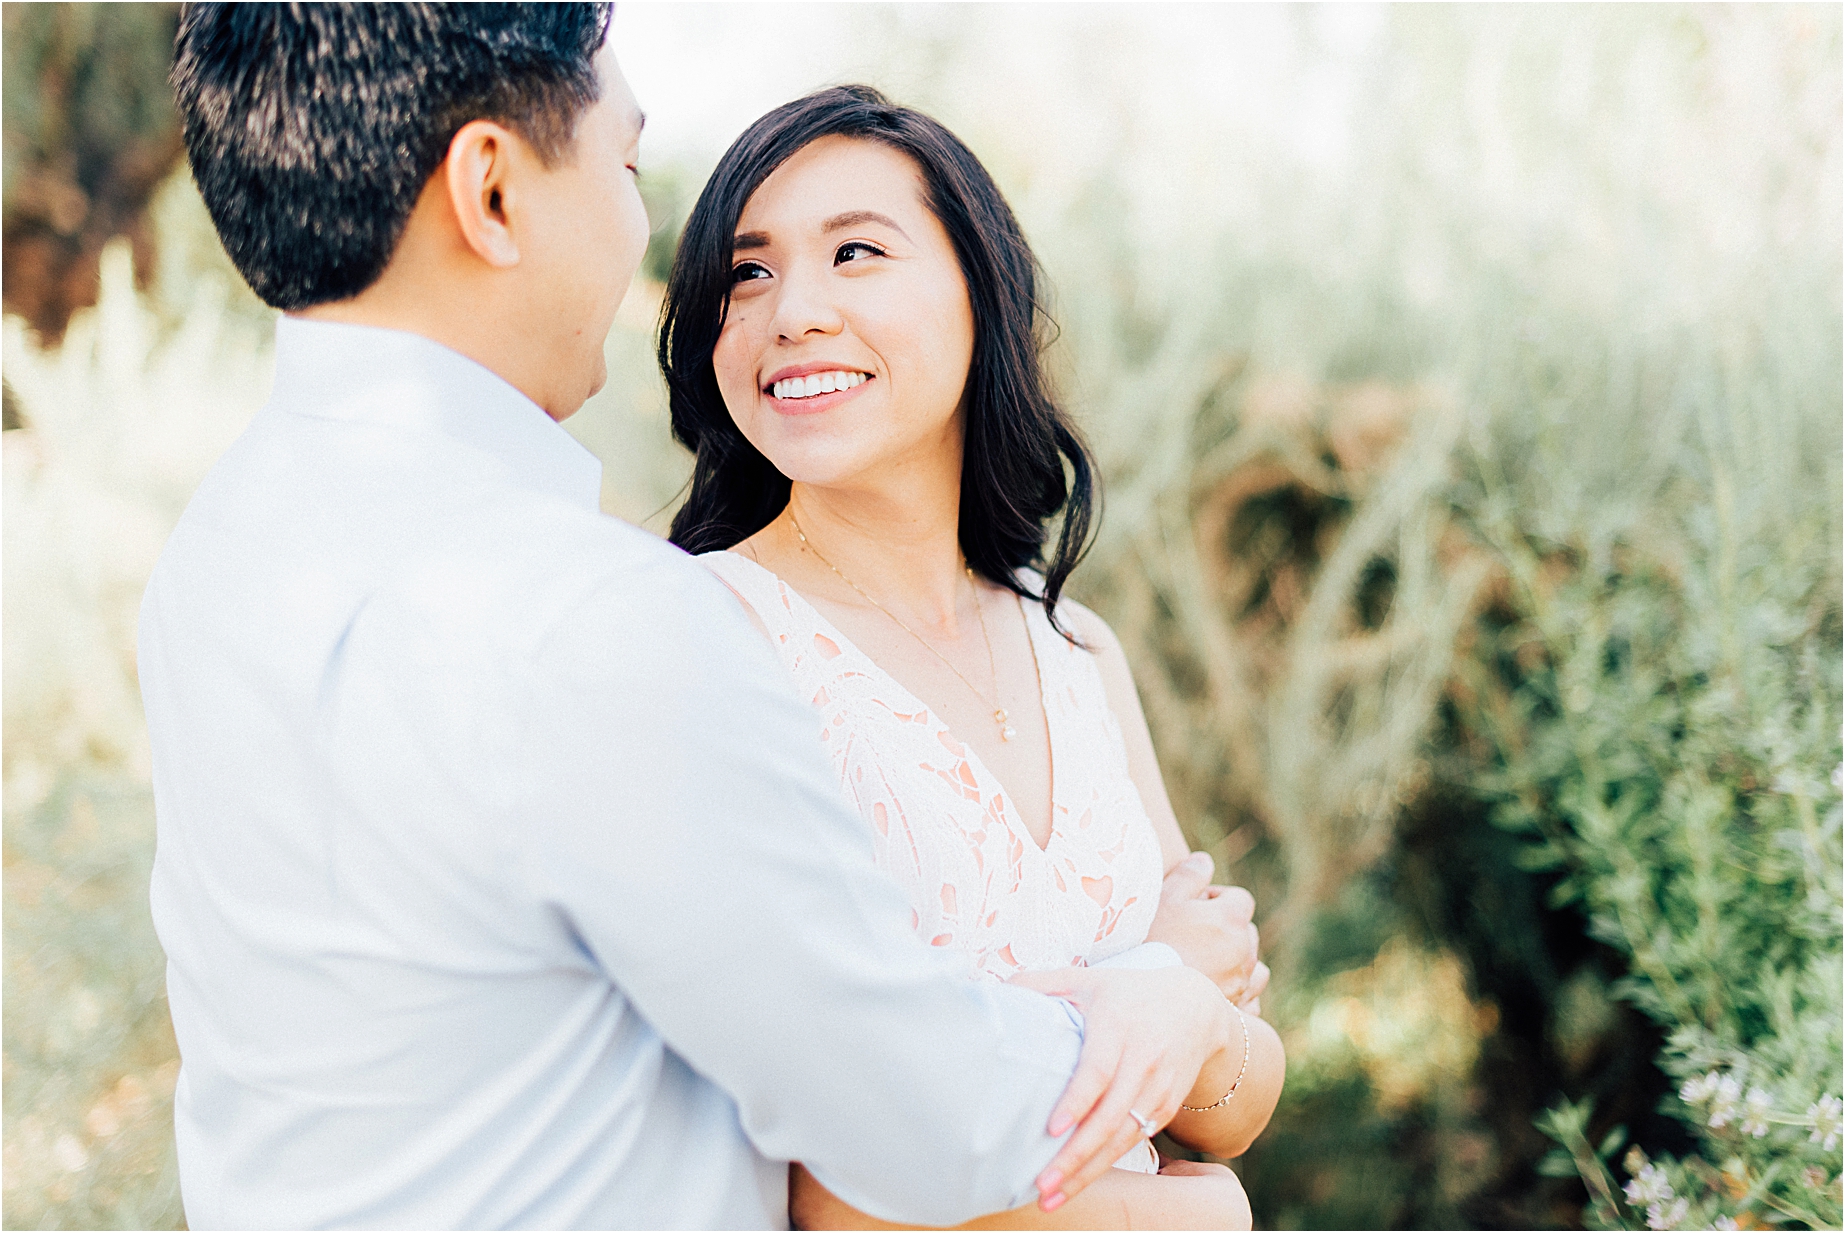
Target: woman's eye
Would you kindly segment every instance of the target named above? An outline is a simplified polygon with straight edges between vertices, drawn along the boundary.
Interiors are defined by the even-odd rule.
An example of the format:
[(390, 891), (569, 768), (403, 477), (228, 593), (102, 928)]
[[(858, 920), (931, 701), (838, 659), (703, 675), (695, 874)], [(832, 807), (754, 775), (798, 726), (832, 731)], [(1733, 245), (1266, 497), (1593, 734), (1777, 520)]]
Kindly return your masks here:
[(880, 256), (885, 255), (882, 250), (866, 242), (850, 242), (841, 246), (836, 252), (835, 265), (862, 259), (867, 256)]
[(766, 268), (755, 262), (745, 262), (733, 268), (732, 280), (733, 284), (745, 281), (762, 279), (770, 277), (770, 273)]

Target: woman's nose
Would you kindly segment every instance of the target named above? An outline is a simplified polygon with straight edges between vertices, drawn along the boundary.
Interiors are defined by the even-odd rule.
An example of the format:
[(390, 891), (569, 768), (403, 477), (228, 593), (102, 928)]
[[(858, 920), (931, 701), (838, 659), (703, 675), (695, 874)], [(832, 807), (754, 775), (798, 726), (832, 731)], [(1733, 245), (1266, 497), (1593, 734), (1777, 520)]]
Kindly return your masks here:
[(839, 333), (843, 327), (843, 315), (827, 293), (826, 279), (797, 271), (784, 272), (772, 323), (777, 336), (794, 342), (813, 334), (830, 335)]

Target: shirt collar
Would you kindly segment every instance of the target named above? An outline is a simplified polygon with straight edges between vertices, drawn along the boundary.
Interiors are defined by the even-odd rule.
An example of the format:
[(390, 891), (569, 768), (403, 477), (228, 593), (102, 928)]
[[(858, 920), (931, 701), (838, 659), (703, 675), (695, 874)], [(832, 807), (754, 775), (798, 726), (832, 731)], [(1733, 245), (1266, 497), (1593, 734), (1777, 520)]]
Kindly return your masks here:
[(274, 390), (269, 404), (280, 412), (308, 417), (418, 428), (439, 432), (496, 457), (507, 466), (515, 482), (593, 510), (599, 507), (601, 463), (531, 400), (491, 370), (434, 341), (412, 333), (376, 327), (311, 320), (284, 315), (277, 322)]

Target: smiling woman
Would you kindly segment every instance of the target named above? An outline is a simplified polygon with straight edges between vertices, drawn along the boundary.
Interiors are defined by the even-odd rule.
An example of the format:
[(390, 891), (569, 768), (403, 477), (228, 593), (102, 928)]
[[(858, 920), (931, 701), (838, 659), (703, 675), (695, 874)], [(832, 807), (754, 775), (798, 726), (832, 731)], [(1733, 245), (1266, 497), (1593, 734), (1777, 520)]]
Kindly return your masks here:
[[(1094, 495), (1087, 456), (1040, 372), (1035, 263), (1009, 208), (973, 154), (935, 121), (859, 86), (823, 91), (766, 115), (726, 154), (692, 214), (668, 290), (660, 341), (677, 436), (698, 453), (693, 489), (672, 530), (735, 594), (822, 718), (821, 738), (842, 787), (871, 832), (879, 865), (907, 895), (916, 932), (980, 981), (1013, 981), (1083, 1003), (1088, 990), (1136, 988), (1134, 1026), (1195, 1024), (1206, 1065), (1188, 1070), (1125, 1046), (1108, 1088), (1068, 1097), (1088, 1136), (1099, 1151), (1093, 1168), (1054, 1163), (1039, 1180), (1043, 1203), (988, 1217), (976, 1227), (1248, 1227), (1249, 1209), (1237, 1178), (1222, 1166), (1160, 1161), (1148, 1139), (1161, 1128), (1198, 1150), (1238, 1155), (1264, 1126), (1282, 1084), (1281, 1046), (1256, 1004), (1264, 982), (1247, 893), (1209, 885), (1210, 860), (1190, 858), (1163, 786), (1123, 651), (1099, 617), (1057, 594), (1082, 550)], [(792, 1215), (804, 1227), (877, 1227), (804, 1169), (794, 1171)], [(1063, 532), (1047, 553), (1047, 525), (1061, 513)], [(1091, 1041), (1112, 1030), (1091, 1014)]]
[[(766, 526), (787, 505), (790, 477), (771, 464), (745, 424), (732, 420), (712, 358), (732, 308), (749, 320), (757, 282), (798, 281), (794, 236), (769, 234), (772, 217), (743, 219), (746, 202), (767, 210), (757, 193), (826, 159), (839, 176), (871, 175), (884, 209), (868, 209), (850, 177), (831, 184), (840, 203), (804, 241), (801, 259), (817, 259), (845, 280), (857, 278), (856, 262), (915, 271), (914, 289), (958, 298), (958, 324), (936, 315), (942, 335), (971, 330), (967, 354), (934, 356), (908, 380), (952, 380), (965, 386), (954, 405), (968, 446), (963, 462), (959, 539), (971, 567), (994, 584), (1025, 594), (1014, 572), (1043, 560), (1042, 602), (1054, 625), (1057, 596), (1088, 543), (1095, 500), (1091, 459), (1073, 424), (1048, 391), (1042, 368), (1037, 264), (1009, 206), (974, 154), (943, 126), (913, 110), (893, 106), (868, 86), (824, 90), (769, 113), (743, 135), (711, 178), (687, 223), (674, 267), (660, 335), (660, 360), (669, 385), (674, 435), (697, 455), (691, 490), (673, 525), (672, 540), (694, 552), (729, 547)], [(761, 372), (765, 398), (775, 398), (771, 380), (820, 375), (797, 366)], [(806, 289), (777, 286), (775, 301), (799, 311)], [(1045, 554), (1046, 524), (1062, 512), (1056, 546)]]

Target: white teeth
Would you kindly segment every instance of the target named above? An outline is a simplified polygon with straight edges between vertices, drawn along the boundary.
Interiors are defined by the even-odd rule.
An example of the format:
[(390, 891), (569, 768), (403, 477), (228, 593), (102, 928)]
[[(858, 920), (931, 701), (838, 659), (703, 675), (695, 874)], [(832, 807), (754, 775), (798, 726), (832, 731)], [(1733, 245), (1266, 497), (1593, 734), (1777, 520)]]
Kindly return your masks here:
[(774, 382), (771, 388), (772, 396), (778, 399), (797, 399), (854, 388), (869, 379), (868, 374), (856, 372), (830, 371), (825, 373), (786, 379)]

